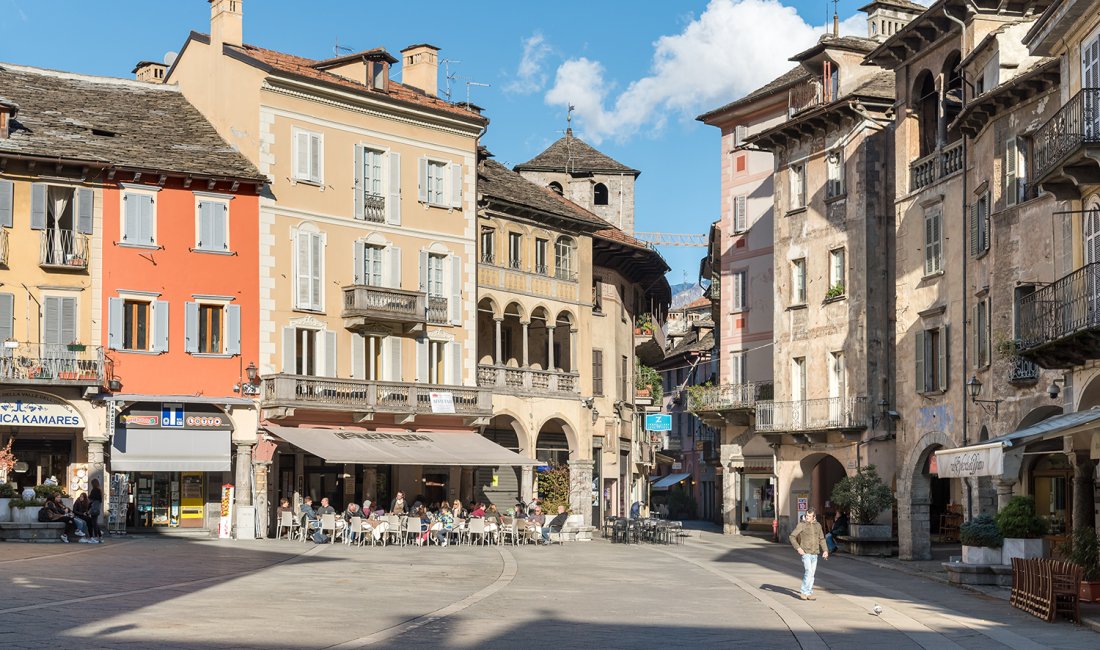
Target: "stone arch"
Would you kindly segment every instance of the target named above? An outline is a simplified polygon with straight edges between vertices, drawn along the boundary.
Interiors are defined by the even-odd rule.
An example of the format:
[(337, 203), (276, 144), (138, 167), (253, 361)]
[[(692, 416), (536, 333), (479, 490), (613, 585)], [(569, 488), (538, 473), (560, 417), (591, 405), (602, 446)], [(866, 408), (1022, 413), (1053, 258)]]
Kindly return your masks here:
[(944, 135), (942, 140), (944, 144), (952, 143), (961, 138), (961, 133), (956, 125), (952, 128), (955, 121), (961, 111), (964, 93), (962, 72), (958, 69), (962, 54), (957, 50), (950, 53), (945, 59), (942, 71), (943, 82), (942, 117), (942, 131)]
[(1018, 431), (1054, 416), (1063, 414), (1062, 407), (1051, 404), (1037, 407), (1028, 412), (1020, 421), (1015, 430)]
[(496, 299), (491, 296), (483, 296), (478, 302), (478, 311), (489, 314), (494, 319), (501, 315), (499, 304)]
[(559, 195), (563, 195), (563, 187), (559, 182), (555, 181), (551, 181), (547, 187), (552, 191), (553, 191)]
[[(535, 442), (534, 448), (537, 458), (541, 458), (538, 454), (541, 449), (560, 449), (561, 439), (558, 434), (564, 437), (567, 452), (565, 460), (571, 460), (581, 458), (579, 443), (578, 429), (565, 417), (561, 415), (555, 415), (544, 420), (537, 428), (533, 437)], [(553, 445), (542, 447), (542, 445), (553, 441)]]
[(938, 449), (954, 448), (957, 444), (943, 431), (929, 431), (922, 436), (910, 448), (898, 469), (897, 494), (899, 550), (899, 560), (931, 560), (931, 533), (930, 528), (931, 478), (925, 471), (929, 455)]
[[(514, 466), (478, 467), (475, 477), (475, 493), (476, 499), (487, 504), (496, 503), (499, 510), (504, 511), (513, 506), (517, 498), (521, 496), (522, 488), (522, 468)], [(521, 419), (512, 413), (503, 413), (498, 411), (482, 431), (483, 436), (508, 449), (522, 454), (528, 435)]]
[(601, 182), (597, 182), (593, 187), (593, 204), (599, 206), (605, 206), (609, 204), (609, 191), (607, 185)]
[(916, 75), (911, 92), (910, 105), (916, 115), (919, 152), (920, 157), (928, 155), (935, 151), (938, 139), (939, 103), (939, 97), (936, 89), (935, 78), (931, 71), (924, 69)]
[(1086, 382), (1085, 382), (1081, 390), (1077, 391), (1076, 400), (1076, 411), (1086, 410), (1100, 405), (1100, 374), (1096, 374)]
[[(810, 454), (799, 460), (797, 475), (792, 475), (789, 487), (789, 513), (791, 517), (792, 527), (796, 525), (799, 514), (797, 501), (795, 497), (795, 493), (808, 493), (810, 500), (809, 504), (820, 510), (824, 509), (826, 500), (831, 498), (831, 486), (835, 485), (835, 481), (847, 474), (843, 459), (829, 450)], [(837, 477), (827, 477), (822, 474), (835, 473), (838, 469), (841, 476)], [(820, 480), (815, 480), (815, 471)], [(829, 494), (818, 494), (823, 491)], [(831, 485), (824, 485), (827, 481)]]

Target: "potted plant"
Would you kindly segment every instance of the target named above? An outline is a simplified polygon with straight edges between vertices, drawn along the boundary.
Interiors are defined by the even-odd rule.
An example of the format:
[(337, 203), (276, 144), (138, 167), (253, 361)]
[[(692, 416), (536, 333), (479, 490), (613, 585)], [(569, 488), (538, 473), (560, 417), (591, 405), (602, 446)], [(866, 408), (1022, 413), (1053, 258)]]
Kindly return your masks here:
[(663, 388), (661, 376), (656, 370), (640, 363), (640, 361), (636, 363), (635, 390), (648, 389), (650, 395), (655, 403), (660, 401), (663, 395)]
[(647, 315), (638, 316), (636, 319), (635, 328), (635, 334), (643, 335), (649, 335), (653, 334), (653, 324), (651, 316), (647, 314)]
[(1079, 595), (1080, 601), (1091, 602), (1100, 601), (1100, 536), (1093, 528), (1082, 527), (1074, 530), (1070, 539), (1059, 547), (1059, 553), (1067, 560), (1081, 567), (1083, 572)]
[(887, 524), (876, 524), (879, 515), (893, 504), (894, 497), (888, 486), (883, 482), (874, 465), (868, 465), (857, 470), (855, 474), (841, 479), (833, 489), (831, 500), (839, 509), (848, 511), (851, 518), (850, 533), (852, 538), (887, 539), (891, 537), (891, 526)]
[(1001, 564), (1003, 539), (996, 522), (991, 515), (981, 514), (964, 523), (960, 527), (960, 540), (962, 547), (963, 563), (988, 565)]
[(67, 344), (67, 349), (74, 352), (78, 351), (82, 352), (86, 350), (86, 346), (76, 341)]
[(0, 483), (0, 522), (6, 522), (11, 521), (11, 512), (10, 507), (11, 501), (18, 496), (18, 492), (13, 484), (5, 483)]
[(1037, 558), (1046, 556), (1046, 541), (1042, 537), (1048, 532), (1048, 522), (1035, 513), (1034, 499), (1029, 496), (1015, 496), (996, 516), (996, 523), (1004, 539), (1002, 564), (1011, 564), (1011, 558)]
[(44, 499), (38, 498), (26, 499), (21, 497), (11, 499), (10, 503), (11, 513), (11, 521), (17, 523), (34, 523), (38, 522), (38, 514), (45, 502)]
[(837, 283), (828, 289), (825, 296), (826, 301), (838, 298), (843, 296), (845, 292), (845, 286), (841, 283)]

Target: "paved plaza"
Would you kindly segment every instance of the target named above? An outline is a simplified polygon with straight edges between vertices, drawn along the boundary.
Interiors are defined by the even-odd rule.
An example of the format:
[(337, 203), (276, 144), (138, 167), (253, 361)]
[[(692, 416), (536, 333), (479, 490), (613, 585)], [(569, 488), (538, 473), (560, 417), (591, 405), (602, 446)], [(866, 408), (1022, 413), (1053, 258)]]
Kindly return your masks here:
[[(158, 536), (129, 536), (94, 545), (0, 544), (0, 648), (342, 648), (375, 647), (430, 648), (648, 647), (861, 648), (1098, 648), (1100, 634), (1068, 623), (1047, 624), (1015, 610), (1000, 598), (966, 591), (841, 555), (819, 565), (817, 602), (800, 601), (796, 595), (801, 565), (788, 545), (693, 530), (691, 539), (678, 546), (620, 546), (601, 541), (542, 547), (359, 548), (272, 541), (241, 542)], [(876, 602), (884, 608), (880, 616), (871, 613)]]

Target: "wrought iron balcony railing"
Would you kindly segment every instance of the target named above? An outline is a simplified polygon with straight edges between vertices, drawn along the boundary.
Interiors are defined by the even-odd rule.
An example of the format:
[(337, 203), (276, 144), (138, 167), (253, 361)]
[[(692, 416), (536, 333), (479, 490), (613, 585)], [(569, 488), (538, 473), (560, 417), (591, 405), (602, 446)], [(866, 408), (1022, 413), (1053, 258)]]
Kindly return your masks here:
[(756, 431), (777, 433), (837, 430), (853, 430), (867, 428), (869, 421), (867, 397), (840, 398), (841, 397), (784, 402), (758, 402), (756, 406)]
[(1083, 88), (1054, 115), (1036, 131), (1032, 138), (1033, 146), (1033, 161), (1036, 179), (1040, 179), (1052, 172), (1057, 166), (1079, 148), (1085, 145), (1100, 144), (1100, 88)]
[(66, 345), (56, 345), (5, 341), (0, 348), (0, 383), (31, 384), (49, 384), (95, 386), (106, 386), (106, 363), (102, 347), (76, 344)]
[(1040, 373), (1040, 368), (1035, 362), (1025, 357), (1019, 356), (1012, 356), (1008, 358), (1010, 363), (1009, 372), (1009, 382), (1014, 383), (1033, 383), (1038, 380)]
[(768, 381), (725, 384), (714, 386), (700, 386), (689, 388), (689, 410), (693, 412), (708, 411), (717, 411), (746, 410), (755, 408), (758, 402), (771, 400), (773, 396), (773, 383)]
[(1100, 262), (1093, 262), (1020, 299), (1019, 354), (1032, 358), (1042, 367), (1066, 368), (1099, 356), (1100, 352), (1087, 340), (1076, 340), (1096, 335), (1100, 329)]
[(41, 232), (40, 249), (40, 266), (48, 268), (72, 270), (84, 270), (88, 268), (90, 249), (89, 237), (71, 230), (53, 229), (48, 229)]

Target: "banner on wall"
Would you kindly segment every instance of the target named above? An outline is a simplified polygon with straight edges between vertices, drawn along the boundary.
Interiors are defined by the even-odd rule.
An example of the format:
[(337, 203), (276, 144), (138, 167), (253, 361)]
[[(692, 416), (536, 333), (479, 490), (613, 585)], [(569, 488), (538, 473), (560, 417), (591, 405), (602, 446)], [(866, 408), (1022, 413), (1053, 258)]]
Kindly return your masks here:
[(231, 484), (223, 484), (221, 492), (221, 507), (219, 523), (219, 538), (223, 539), (227, 539), (231, 537), (232, 529), (232, 513), (234, 505), (235, 495), (235, 487)]

